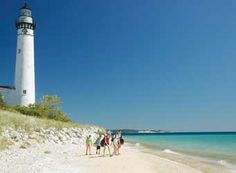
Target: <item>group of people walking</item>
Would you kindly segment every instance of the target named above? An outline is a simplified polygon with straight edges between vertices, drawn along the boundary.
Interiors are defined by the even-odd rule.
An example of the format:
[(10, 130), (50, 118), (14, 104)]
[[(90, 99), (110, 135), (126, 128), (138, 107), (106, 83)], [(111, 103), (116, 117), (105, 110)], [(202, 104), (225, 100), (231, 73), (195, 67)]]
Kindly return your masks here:
[[(124, 143), (124, 139), (122, 138), (122, 134), (121, 130), (118, 130), (111, 138), (111, 134), (110, 133), (106, 133), (103, 135), (99, 135), (99, 136), (96, 140), (94, 144), (95, 144), (96, 148), (96, 154), (100, 155), (101, 153), (101, 148), (103, 148), (103, 155), (104, 157), (106, 155), (106, 151), (107, 149), (110, 156), (117, 155), (121, 154), (120, 153), (120, 149), (121, 147)], [(86, 139), (86, 155), (90, 154), (91, 156), (91, 148), (93, 143), (91, 134)], [(110, 145), (111, 146), (113, 146), (113, 153), (111, 153)]]

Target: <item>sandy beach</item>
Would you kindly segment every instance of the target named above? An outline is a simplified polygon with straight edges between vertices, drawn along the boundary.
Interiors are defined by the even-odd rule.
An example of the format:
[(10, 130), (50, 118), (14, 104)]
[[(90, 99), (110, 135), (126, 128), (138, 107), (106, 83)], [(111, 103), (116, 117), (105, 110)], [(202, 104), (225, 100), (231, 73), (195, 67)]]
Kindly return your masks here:
[(84, 171), (85, 169), (84, 173), (90, 173), (94, 172), (101, 173), (115, 172), (116, 173), (120, 172), (127, 173), (162, 173), (199, 173), (201, 172), (188, 166), (183, 164), (179, 163), (163, 158), (146, 153), (140, 152), (140, 151), (136, 149), (126, 145), (126, 146), (122, 148), (122, 152), (120, 156), (107, 157), (89, 156), (85, 156), (85, 158), (81, 159), (80, 162), (81, 165), (85, 166)]
[[(38, 144), (30, 147), (26, 149), (17, 148), (17, 147), (0, 152), (0, 164), (1, 162), (0, 171), (2, 173), (95, 173), (111, 173), (109, 172), (118, 173), (144, 173), (196, 173), (205, 172), (184, 164), (161, 157), (154, 155), (142, 152), (134, 147), (133, 148), (126, 144), (122, 149), (121, 155), (112, 157), (108, 156), (104, 157), (96, 155), (85, 155), (84, 147), (82, 146), (71, 144), (64, 144), (66, 145), (58, 144), (45, 143), (43, 144)], [(220, 168), (218, 172), (223, 172)], [(93, 149), (93, 153), (96, 151)]]

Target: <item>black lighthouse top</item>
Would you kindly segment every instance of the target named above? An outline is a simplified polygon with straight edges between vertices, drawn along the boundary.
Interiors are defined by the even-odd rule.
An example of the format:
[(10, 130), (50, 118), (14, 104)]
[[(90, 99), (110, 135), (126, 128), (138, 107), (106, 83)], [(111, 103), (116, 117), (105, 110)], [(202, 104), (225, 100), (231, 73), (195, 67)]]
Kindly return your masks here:
[(34, 30), (35, 28), (35, 22), (33, 20), (31, 10), (26, 2), (20, 9), (20, 14), (18, 20), (16, 20), (16, 28), (19, 29), (30, 29)]
[(31, 10), (28, 5), (29, 4), (25, 3), (24, 6), (21, 7), (21, 9), (26, 9)]
[(20, 9), (20, 16), (27, 16), (31, 17), (32, 13), (31, 15), (31, 10), (26, 2)]

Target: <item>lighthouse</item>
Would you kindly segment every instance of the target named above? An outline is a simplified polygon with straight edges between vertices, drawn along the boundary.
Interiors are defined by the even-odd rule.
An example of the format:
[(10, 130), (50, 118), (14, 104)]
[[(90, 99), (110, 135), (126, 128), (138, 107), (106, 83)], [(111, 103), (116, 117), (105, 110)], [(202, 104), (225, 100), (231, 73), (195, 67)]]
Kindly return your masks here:
[(31, 10), (27, 4), (25, 2), (24, 7), (20, 8), (20, 13), (18, 18), (16, 22), (17, 38), (16, 58), (15, 71), (15, 88), (13, 92), (13, 95), (14, 105), (28, 106), (30, 104), (34, 104), (35, 102), (35, 78), (34, 55), (34, 31), (36, 26), (33, 20)]
[(10, 105), (14, 105), (27, 106), (35, 103), (35, 78), (34, 55), (34, 31), (36, 26), (33, 20), (31, 10), (27, 4), (25, 3), (23, 7), (20, 8), (19, 16), (16, 21), (17, 39), (16, 57), (15, 72), (15, 81), (14, 86), (0, 85), (0, 96)]

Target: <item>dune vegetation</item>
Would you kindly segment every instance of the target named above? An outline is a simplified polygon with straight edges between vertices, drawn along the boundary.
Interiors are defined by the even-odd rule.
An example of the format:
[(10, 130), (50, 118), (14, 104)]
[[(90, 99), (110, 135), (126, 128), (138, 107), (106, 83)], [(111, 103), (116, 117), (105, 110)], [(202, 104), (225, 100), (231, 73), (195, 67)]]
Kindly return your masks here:
[(61, 102), (59, 98), (55, 96), (44, 96), (42, 101), (36, 104), (27, 107), (17, 106), (8, 106), (0, 96), (0, 150), (5, 148), (8, 146), (8, 142), (6, 138), (2, 134), (3, 129), (8, 128), (18, 130), (23, 130), (27, 132), (40, 131), (40, 129), (44, 129), (53, 128), (59, 130), (63, 128), (86, 128), (91, 126), (72, 122), (71, 119), (60, 109)]

